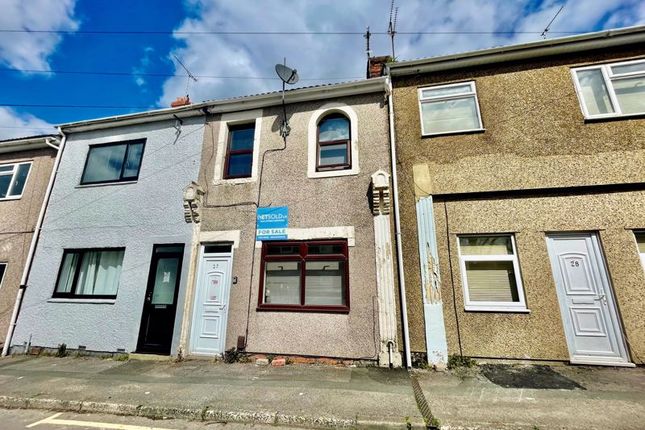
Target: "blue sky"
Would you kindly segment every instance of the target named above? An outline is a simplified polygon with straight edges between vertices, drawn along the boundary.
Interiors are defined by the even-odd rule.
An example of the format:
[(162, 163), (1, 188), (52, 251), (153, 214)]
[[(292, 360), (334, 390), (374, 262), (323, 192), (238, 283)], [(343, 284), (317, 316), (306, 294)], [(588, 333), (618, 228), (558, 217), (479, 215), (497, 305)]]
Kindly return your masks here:
[[(274, 78), (273, 65), (286, 57), (289, 64), (299, 70), (302, 86), (363, 77), (365, 68), (365, 40), (359, 35), (240, 35), (186, 34), (207, 31), (236, 31), (363, 32), (368, 24), (372, 31), (381, 32), (387, 29), (390, 0), (272, 0), (268, 1), (174, 0), (1, 0), (0, 30), (28, 29), (63, 31), (67, 33), (0, 33), (0, 138), (37, 134), (54, 124), (169, 106), (170, 100), (185, 94), (187, 81), (184, 77), (146, 76), (136, 74), (184, 74), (172, 56), (177, 55), (199, 79), (188, 86), (191, 98), (197, 101), (280, 89), (279, 81)], [(416, 58), (541, 39), (539, 34), (524, 32), (541, 32), (563, 3), (565, 7), (552, 26), (550, 37), (562, 36), (559, 32), (585, 32), (645, 23), (645, 2), (638, 0), (398, 0), (398, 30), (404, 32), (427, 31), (451, 32), (476, 31), (487, 34), (397, 35), (396, 54), (399, 59)], [(375, 55), (389, 53), (389, 40), (384, 34), (372, 37), (372, 49)], [(19, 106), (24, 104), (124, 106), (120, 108), (50, 108)], [(163, 34), (80, 34), (75, 31), (155, 31)], [(116, 72), (125, 74), (114, 76), (65, 73), (59, 72)], [(53, 73), (9, 71), (5, 69), (48, 70)], [(216, 79), (211, 76), (236, 76), (236, 79)]]

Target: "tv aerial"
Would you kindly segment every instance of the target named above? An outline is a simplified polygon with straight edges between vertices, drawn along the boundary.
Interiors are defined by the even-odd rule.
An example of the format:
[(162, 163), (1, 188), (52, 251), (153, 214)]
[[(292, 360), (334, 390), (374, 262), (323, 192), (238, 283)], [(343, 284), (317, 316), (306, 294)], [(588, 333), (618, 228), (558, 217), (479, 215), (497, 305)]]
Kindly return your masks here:
[(176, 60), (179, 64), (185, 71), (187, 76), (186, 85), (186, 93), (188, 98), (189, 96), (189, 88), (190, 82), (191, 80), (195, 82), (199, 81), (198, 80), (197, 77), (193, 75), (190, 71), (179, 58), (175, 55), (173, 55)]
[(290, 133), (290, 128), (287, 117), (286, 111), (285, 98), (285, 94), (286, 84), (292, 85), (298, 82), (299, 78), (296, 69), (293, 69), (286, 66), (286, 57), (284, 60), (284, 64), (276, 64), (275, 69), (278, 76), (282, 82), (282, 99), (283, 117), (283, 121), (280, 127), (280, 135), (284, 140)]

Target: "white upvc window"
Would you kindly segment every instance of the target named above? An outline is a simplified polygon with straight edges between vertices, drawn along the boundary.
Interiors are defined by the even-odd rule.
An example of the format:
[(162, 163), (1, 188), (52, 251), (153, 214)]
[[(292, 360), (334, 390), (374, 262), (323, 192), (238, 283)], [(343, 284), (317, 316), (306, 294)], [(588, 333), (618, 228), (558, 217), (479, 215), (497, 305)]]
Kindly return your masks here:
[(486, 235), (466, 235), (458, 237), (458, 243), (460, 264), (464, 293), (465, 311), (521, 312), (527, 312), (514, 236), (509, 234), (488, 234)]
[(645, 270), (645, 231), (638, 231), (640, 232), (635, 232), (635, 235), (637, 243), (638, 249), (643, 267)]
[(21, 197), (31, 169), (31, 162), (20, 162), (22, 163), (4, 164), (0, 164), (0, 200), (5, 200), (18, 199)]
[(475, 81), (428, 87), (418, 89), (419, 107), (421, 120), (422, 136), (458, 133), (463, 132), (482, 131), (483, 127), (476, 92)]
[(615, 117), (645, 114), (645, 60), (630, 61), (576, 68), (572, 70), (574, 83), (584, 117), (590, 119)]

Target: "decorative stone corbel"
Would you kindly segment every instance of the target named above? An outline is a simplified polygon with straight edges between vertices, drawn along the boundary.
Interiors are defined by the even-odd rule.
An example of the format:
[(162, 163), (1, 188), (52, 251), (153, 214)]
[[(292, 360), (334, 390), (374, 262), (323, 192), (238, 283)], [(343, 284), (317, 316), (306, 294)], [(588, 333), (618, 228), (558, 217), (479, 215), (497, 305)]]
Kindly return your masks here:
[(389, 215), (391, 206), (390, 191), (390, 175), (384, 171), (380, 170), (371, 175), (372, 187), (372, 209), (373, 215)]
[(184, 216), (186, 223), (200, 223), (200, 210), (201, 208), (203, 195), (205, 194), (203, 189), (197, 182), (193, 181), (184, 189), (183, 196)]

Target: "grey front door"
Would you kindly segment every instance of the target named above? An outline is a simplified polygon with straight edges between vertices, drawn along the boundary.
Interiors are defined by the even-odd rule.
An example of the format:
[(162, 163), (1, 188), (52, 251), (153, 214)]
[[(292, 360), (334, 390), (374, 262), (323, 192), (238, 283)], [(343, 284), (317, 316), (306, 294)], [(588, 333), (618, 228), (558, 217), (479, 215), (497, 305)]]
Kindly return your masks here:
[[(225, 346), (228, 308), (231, 284), (232, 252), (223, 252), (209, 253), (210, 248), (223, 248), (219, 246), (205, 246), (200, 260), (195, 294), (191, 335), (191, 345), (190, 350), (192, 354), (203, 355), (223, 354)], [(226, 247), (230, 250), (230, 246)]]
[(548, 249), (565, 331), (571, 362), (579, 364), (630, 365), (619, 320), (614, 297), (598, 238), (594, 232), (570, 234), (548, 235), (547, 240)]

